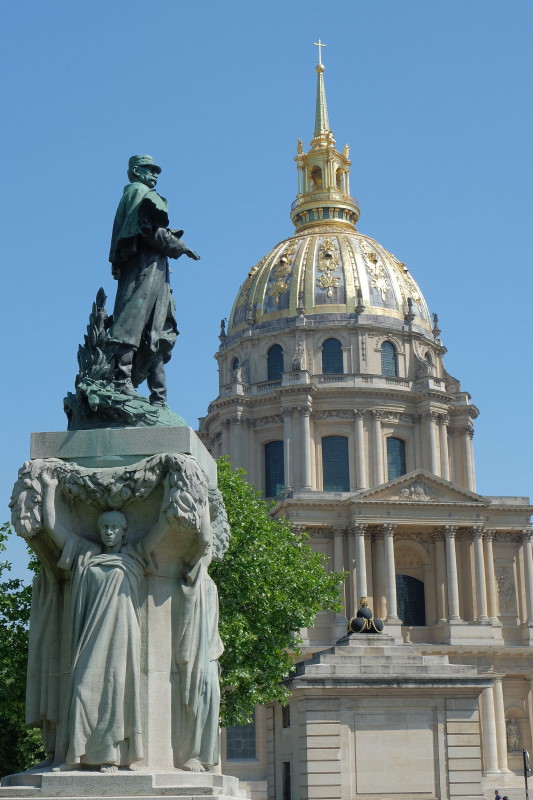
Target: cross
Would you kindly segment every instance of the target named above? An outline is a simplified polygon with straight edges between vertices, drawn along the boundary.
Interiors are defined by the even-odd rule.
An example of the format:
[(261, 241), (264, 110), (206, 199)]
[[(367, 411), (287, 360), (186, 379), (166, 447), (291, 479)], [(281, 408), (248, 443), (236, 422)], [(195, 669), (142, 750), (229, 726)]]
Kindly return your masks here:
[(321, 48), (322, 48), (328, 45), (322, 44), (320, 38), (318, 38), (318, 42), (313, 44), (319, 48), (319, 64), (322, 64), (321, 52)]

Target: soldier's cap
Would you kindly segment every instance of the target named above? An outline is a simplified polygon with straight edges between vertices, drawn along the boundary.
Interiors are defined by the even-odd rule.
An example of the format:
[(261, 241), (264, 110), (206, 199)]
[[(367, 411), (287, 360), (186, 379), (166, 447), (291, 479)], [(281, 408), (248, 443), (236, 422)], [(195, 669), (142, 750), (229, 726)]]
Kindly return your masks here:
[(134, 155), (129, 158), (128, 167), (129, 170), (136, 166), (153, 166), (159, 175), (161, 172), (161, 167), (155, 164), (153, 157), (149, 155), (143, 154), (141, 155)]

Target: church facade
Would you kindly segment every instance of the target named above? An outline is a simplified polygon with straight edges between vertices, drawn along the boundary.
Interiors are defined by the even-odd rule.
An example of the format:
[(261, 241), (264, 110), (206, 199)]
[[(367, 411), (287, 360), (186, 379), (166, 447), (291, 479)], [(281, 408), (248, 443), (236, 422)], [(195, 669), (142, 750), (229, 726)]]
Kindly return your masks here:
[[(290, 210), (295, 234), (279, 243), (252, 268), (239, 290), (217, 353), (220, 378), (219, 394), (201, 420), (199, 434), (213, 456), (229, 454), (233, 467), (244, 467), (251, 482), (276, 504), (274, 512), (310, 534), (312, 546), (329, 557), (333, 570), (346, 571), (342, 615), (320, 614), (315, 627), (304, 631), (303, 660), (291, 681), (292, 695), (287, 707), (257, 708), (254, 724), (225, 732), (223, 771), (243, 779), (257, 799), (401, 797), (415, 793), (423, 798), (492, 798), (495, 788), (508, 795), (522, 787), (522, 748), (533, 748), (533, 558), (528, 497), (490, 497), (477, 494), (472, 439), (478, 410), (458, 380), (446, 372), (438, 322), (404, 263), (356, 228), (360, 208), (350, 192), (350, 149), (337, 150), (329, 124), (324, 84), (324, 67), (319, 58), (314, 138), (307, 153), (299, 140), (297, 155), (298, 194)], [(356, 614), (362, 596), (386, 625), (382, 636), (346, 639), (346, 622)]]

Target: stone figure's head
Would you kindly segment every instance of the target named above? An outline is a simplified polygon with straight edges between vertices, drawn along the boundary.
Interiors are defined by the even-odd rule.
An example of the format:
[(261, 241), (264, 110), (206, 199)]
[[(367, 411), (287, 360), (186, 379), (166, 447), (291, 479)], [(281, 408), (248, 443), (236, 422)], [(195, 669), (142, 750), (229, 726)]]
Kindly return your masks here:
[(128, 167), (128, 177), (131, 182), (138, 181), (153, 189), (157, 183), (157, 178), (161, 171), (161, 167), (155, 164), (154, 159), (149, 155), (135, 155), (129, 158)]
[(125, 537), (127, 528), (127, 522), (125, 516), (120, 511), (112, 510), (103, 512), (99, 517), (97, 524), (101, 539), (106, 549), (111, 550), (118, 550), (125, 541)]

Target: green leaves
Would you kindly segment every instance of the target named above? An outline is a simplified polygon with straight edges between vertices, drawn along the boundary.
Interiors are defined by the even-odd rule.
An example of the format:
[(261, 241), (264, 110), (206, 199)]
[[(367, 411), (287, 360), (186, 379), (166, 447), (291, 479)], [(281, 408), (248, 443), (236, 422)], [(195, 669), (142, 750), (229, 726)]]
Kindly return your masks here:
[[(31, 586), (25, 586), (22, 580), (8, 577), (12, 566), (6, 560), (0, 563), (0, 776), (26, 769), (42, 755), (39, 732), (27, 730), (24, 725), (24, 714), (28, 636), (28, 625), (31, 601)], [(6, 547), (5, 543), (11, 530), (7, 523), (0, 527), (0, 551), (4, 551)]]
[(226, 458), (218, 461), (219, 487), (223, 495), (231, 528), (230, 546), (222, 562), (211, 564), (210, 572), (218, 587), (220, 602), (220, 633), (226, 649), (221, 660), (222, 711), (222, 725), (242, 724), (249, 721), (255, 704), (286, 699), (287, 691), (281, 682), (293, 667), (293, 656), (299, 652), (300, 638), (298, 629), (314, 624), (316, 615), (320, 610), (337, 611), (344, 575), (326, 571), (327, 557), (313, 552), (301, 534), (295, 534), (286, 520), (271, 518), (267, 504), (245, 479), (243, 470), (233, 472)]

